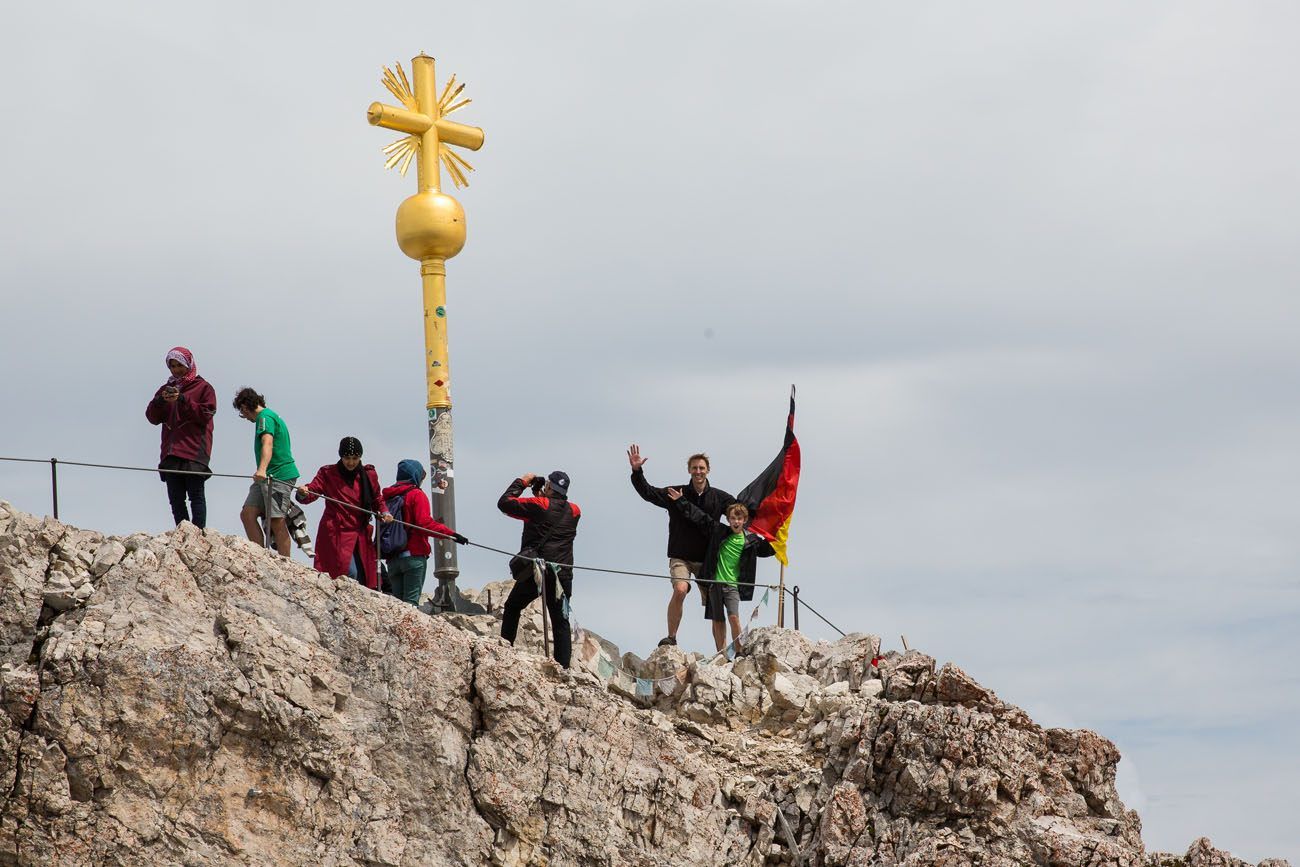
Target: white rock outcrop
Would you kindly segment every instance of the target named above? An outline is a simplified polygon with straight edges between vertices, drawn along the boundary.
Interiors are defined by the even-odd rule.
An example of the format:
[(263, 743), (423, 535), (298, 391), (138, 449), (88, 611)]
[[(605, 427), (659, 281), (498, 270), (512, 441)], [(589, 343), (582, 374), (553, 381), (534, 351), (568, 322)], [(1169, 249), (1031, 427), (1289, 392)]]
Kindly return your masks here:
[(517, 649), (495, 635), (506, 584), (467, 594), (488, 612), (435, 618), (348, 581), (336, 581), (232, 537), (184, 525), (168, 534), (113, 539), (0, 507), (0, 864), (693, 865), (1237, 865), (1202, 839), (1180, 857), (1144, 853), (1137, 818), (1116, 797), (1114, 745), (1092, 732), (1043, 729), (957, 668), (917, 652), (880, 655), (879, 639), (860, 633), (830, 644), (774, 628), (755, 629), (735, 663), (709, 663), (669, 647), (627, 662), (642, 676), (672, 680), (646, 697), (603, 681), (596, 660), (619, 651), (591, 633), (575, 650), (575, 668), (567, 673), (540, 657), (540, 617), (525, 616)]

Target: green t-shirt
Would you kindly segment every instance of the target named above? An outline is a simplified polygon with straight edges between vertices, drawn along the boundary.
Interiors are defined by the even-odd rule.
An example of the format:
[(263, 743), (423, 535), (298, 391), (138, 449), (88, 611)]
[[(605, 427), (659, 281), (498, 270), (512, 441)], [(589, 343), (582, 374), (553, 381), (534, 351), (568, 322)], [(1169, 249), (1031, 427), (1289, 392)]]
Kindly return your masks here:
[(738, 584), (738, 568), (741, 554), (745, 545), (745, 535), (741, 533), (733, 533), (720, 545), (714, 579), (720, 582), (733, 585)]
[(261, 443), (263, 434), (270, 434), (273, 438), (272, 456), (268, 468), (268, 474), (271, 478), (283, 480), (297, 479), (300, 474), (292, 456), (289, 430), (283, 420), (274, 411), (264, 407), (259, 414), (255, 426), (254, 446), (255, 466), (260, 466), (261, 456)]

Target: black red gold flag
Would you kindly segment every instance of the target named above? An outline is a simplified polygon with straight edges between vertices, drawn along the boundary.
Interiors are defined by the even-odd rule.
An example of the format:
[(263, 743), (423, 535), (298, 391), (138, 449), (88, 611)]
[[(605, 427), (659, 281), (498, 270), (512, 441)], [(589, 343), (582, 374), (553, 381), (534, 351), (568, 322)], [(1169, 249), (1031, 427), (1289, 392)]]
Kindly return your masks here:
[(758, 477), (741, 491), (737, 499), (748, 507), (752, 517), (750, 529), (767, 539), (773, 546), (776, 556), (783, 565), (788, 565), (787, 546), (789, 527), (794, 508), (801, 467), (800, 447), (794, 433), (795, 389), (792, 385), (789, 412), (783, 445), (777, 456)]

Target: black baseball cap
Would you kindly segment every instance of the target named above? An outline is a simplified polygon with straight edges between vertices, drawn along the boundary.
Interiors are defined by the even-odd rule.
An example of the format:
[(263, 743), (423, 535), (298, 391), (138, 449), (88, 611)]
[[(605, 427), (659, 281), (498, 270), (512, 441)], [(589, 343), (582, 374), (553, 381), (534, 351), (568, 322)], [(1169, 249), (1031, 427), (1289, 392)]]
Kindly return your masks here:
[(550, 473), (546, 478), (554, 491), (566, 495), (570, 484), (570, 478), (567, 473), (557, 470)]

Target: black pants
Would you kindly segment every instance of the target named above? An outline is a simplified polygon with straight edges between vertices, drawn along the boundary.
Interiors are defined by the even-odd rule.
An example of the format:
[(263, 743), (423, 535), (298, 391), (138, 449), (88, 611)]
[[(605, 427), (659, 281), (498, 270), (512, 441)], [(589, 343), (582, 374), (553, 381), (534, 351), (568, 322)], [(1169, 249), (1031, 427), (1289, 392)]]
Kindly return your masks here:
[[(564, 614), (563, 605), (557, 595), (555, 586), (556, 576), (549, 568), (545, 570), (546, 604), (549, 611), (555, 660), (566, 669), (570, 666), (571, 652), (570, 624)], [(520, 613), (540, 595), (531, 570), (523, 579), (517, 580), (504, 605), (502, 628), (502, 636), (512, 644), (516, 638)], [(566, 596), (571, 595), (571, 580), (562, 575), (560, 582)]]
[[(166, 472), (165, 477), (168, 496), (173, 516), (177, 525), (186, 520), (191, 520), (198, 528), (206, 527), (206, 502), (204, 488), (206, 476)], [(186, 500), (187, 496), (192, 514), (187, 509)]]

